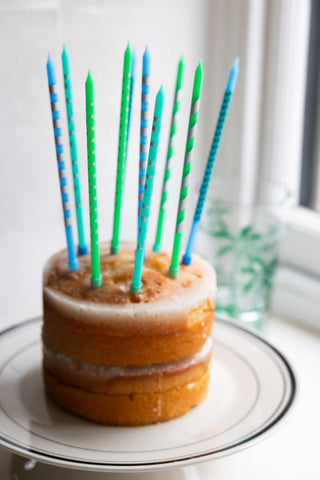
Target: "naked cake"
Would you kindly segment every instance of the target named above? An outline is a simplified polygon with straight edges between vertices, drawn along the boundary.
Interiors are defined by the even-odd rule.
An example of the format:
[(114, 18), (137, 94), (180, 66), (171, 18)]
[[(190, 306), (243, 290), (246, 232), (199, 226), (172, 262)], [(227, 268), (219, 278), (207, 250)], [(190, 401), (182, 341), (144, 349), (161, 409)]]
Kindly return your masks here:
[(184, 414), (203, 400), (206, 394), (209, 380), (209, 363), (212, 345), (210, 336), (215, 302), (216, 279), (214, 270), (207, 262), (194, 254), (192, 265), (186, 266), (182, 265), (176, 278), (169, 278), (168, 271), (170, 256), (166, 253), (147, 251), (142, 273), (142, 287), (139, 294), (131, 294), (130, 287), (134, 263), (134, 250), (125, 247), (118, 255), (109, 254), (110, 246), (103, 243), (100, 247), (100, 257), (102, 284), (100, 288), (92, 288), (90, 284), (90, 255), (79, 256), (79, 269), (73, 273), (67, 267), (67, 251), (62, 251), (52, 256), (45, 266), (43, 278), (43, 368), (46, 391), (60, 405), (70, 411), (99, 423), (114, 425), (140, 425), (166, 421)]

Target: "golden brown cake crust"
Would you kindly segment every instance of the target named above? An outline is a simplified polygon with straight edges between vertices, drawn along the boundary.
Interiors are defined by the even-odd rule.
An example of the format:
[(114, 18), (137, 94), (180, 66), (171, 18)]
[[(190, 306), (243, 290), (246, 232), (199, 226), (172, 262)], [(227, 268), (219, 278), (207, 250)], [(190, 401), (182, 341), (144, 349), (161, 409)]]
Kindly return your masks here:
[[(132, 251), (125, 251), (119, 255), (110, 255), (104, 248), (102, 265), (103, 287), (94, 289), (89, 286), (89, 256), (80, 259), (80, 272), (69, 272), (66, 267), (65, 252), (56, 255), (49, 262), (44, 275), (43, 318), (43, 337), (46, 342), (60, 352), (86, 362), (104, 365), (144, 365), (172, 361), (191, 355), (200, 349), (210, 334), (214, 309), (215, 277), (213, 269), (205, 262), (196, 258), (192, 265), (181, 269), (176, 280), (167, 275), (170, 259), (167, 254), (148, 254), (142, 280), (150, 283), (143, 286), (139, 303), (133, 300), (130, 291), (131, 274), (127, 272), (133, 266), (134, 256)], [(94, 297), (95, 291), (98, 298), (106, 291), (106, 298), (100, 302)], [(117, 278), (114, 287), (111, 282)], [(111, 302), (113, 298), (117, 298), (116, 303)], [(118, 290), (121, 286), (122, 298)], [(113, 294), (108, 293), (110, 288)]]
[(55, 349), (74, 358), (87, 362), (102, 365), (144, 365), (172, 361), (191, 355), (200, 349), (210, 334), (212, 325), (213, 307), (209, 302), (190, 314), (196, 318), (189, 327), (187, 318), (184, 328), (168, 333), (155, 332), (149, 335), (141, 334), (137, 331), (131, 333), (129, 328), (127, 334), (118, 335), (104, 326), (92, 325), (58, 315), (46, 306), (44, 310), (45, 320), (43, 328), (43, 338)]
[(44, 367), (43, 372), (46, 389), (53, 399), (67, 410), (101, 424), (127, 426), (143, 425), (167, 421), (185, 414), (193, 407), (199, 404), (205, 397), (207, 392), (209, 377), (208, 371), (193, 382), (170, 388), (163, 392), (156, 391), (148, 393), (116, 394), (102, 393), (98, 394), (94, 392), (88, 391), (61, 383)]
[(124, 305), (140, 303), (156, 303), (164, 299), (168, 299), (173, 294), (178, 295), (203, 276), (203, 265), (198, 261), (192, 262), (190, 266), (181, 265), (179, 275), (175, 278), (169, 277), (168, 270), (170, 263), (170, 257), (167, 252), (161, 253), (147, 252), (144, 262), (142, 273), (142, 287), (139, 294), (131, 294), (130, 285), (132, 278), (134, 262), (134, 250), (125, 250), (116, 255), (110, 254), (108, 246), (104, 244), (100, 250), (100, 266), (102, 278), (102, 284), (100, 288), (94, 288), (90, 287), (91, 264), (89, 254), (79, 258), (80, 262), (79, 271), (71, 272), (68, 268), (64, 251), (53, 257), (50, 267), (45, 276), (45, 286), (55, 291), (63, 294), (73, 299), (101, 305)]

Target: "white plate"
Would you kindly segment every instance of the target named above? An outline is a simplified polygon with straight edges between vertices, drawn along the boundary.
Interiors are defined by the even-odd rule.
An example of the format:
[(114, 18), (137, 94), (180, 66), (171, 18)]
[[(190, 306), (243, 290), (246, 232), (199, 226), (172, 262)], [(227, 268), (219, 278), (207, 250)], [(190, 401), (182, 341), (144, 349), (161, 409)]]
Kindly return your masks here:
[(40, 340), (41, 318), (24, 322), (0, 333), (0, 444), (16, 453), (41, 462), (72, 468), (100, 471), (138, 471), (187, 465), (220, 457), (250, 446), (271, 431), (287, 413), (293, 402), (296, 390), (296, 383), (291, 367), (281, 353), (261, 337), (235, 324), (215, 319), (213, 335), (214, 343), (209, 394), (203, 403), (181, 418), (166, 423), (140, 427), (108, 427), (97, 425), (66, 412), (47, 397), (44, 391), (41, 373), (41, 344)]

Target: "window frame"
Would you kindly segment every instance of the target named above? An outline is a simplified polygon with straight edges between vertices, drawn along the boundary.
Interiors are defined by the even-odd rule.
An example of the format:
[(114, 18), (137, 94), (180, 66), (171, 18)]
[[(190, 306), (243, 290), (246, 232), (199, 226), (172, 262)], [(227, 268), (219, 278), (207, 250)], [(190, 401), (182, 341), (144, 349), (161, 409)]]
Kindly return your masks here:
[(319, 159), (320, 149), (318, 134), (320, 126), (320, 65), (319, 58), (320, 36), (320, 3), (316, 0), (311, 0), (311, 11), (309, 41), (308, 56), (308, 73), (306, 89), (305, 112), (301, 174), (300, 205), (320, 210), (320, 206), (317, 206), (318, 194), (317, 189), (319, 189), (320, 179)]
[(279, 250), (280, 267), (276, 276), (273, 300), (273, 311), (287, 318), (320, 330), (320, 214), (300, 205), (300, 182), (302, 169), (307, 73), (310, 30), (311, 0), (283, 0), (279, 2), (269, 2), (267, 5), (265, 47), (264, 82), (263, 89), (259, 155), (256, 187), (259, 188), (259, 182), (266, 178), (280, 180), (292, 193), (292, 206), (284, 216), (288, 226), (288, 233), (282, 241)]

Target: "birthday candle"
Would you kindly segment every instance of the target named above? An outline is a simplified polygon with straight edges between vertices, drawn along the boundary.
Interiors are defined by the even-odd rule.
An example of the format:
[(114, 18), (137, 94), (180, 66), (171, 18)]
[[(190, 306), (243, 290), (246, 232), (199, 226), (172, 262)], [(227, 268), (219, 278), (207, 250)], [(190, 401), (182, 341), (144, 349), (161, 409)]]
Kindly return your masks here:
[(86, 117), (87, 139), (88, 176), (89, 188), (90, 225), (91, 243), (91, 287), (97, 287), (101, 286), (100, 263), (99, 251), (98, 234), (97, 196), (96, 179), (95, 139), (94, 105), (94, 85), (90, 70), (85, 84), (86, 102)]
[(50, 54), (49, 53), (47, 64), (47, 72), (49, 88), (51, 106), (53, 126), (57, 161), (58, 167), (61, 195), (64, 219), (67, 244), (68, 260), (68, 265), (70, 270), (75, 271), (79, 269), (79, 262), (75, 252), (75, 247), (73, 238), (73, 234), (69, 201), (65, 168), (65, 164), (63, 154), (63, 149), (61, 128), (60, 121), (60, 113), (58, 109), (58, 95), (56, 87), (56, 76), (53, 62)]
[(165, 212), (165, 205), (167, 198), (167, 187), (170, 174), (171, 159), (173, 154), (174, 147), (173, 146), (173, 140), (176, 130), (177, 123), (176, 121), (180, 103), (180, 95), (181, 91), (182, 81), (184, 66), (184, 59), (182, 56), (178, 65), (178, 67), (174, 100), (169, 138), (165, 170), (164, 174), (161, 198), (158, 219), (155, 242), (153, 248), (154, 252), (161, 252), (161, 242), (163, 227)]
[(138, 233), (138, 244), (136, 249), (133, 276), (131, 284), (131, 292), (135, 294), (139, 293), (141, 288), (141, 280), (142, 270), (145, 252), (145, 246), (151, 202), (157, 156), (162, 115), (164, 96), (162, 86), (156, 96), (154, 112), (153, 123), (149, 149), (148, 162), (145, 186), (143, 195), (142, 210)]
[(67, 114), (69, 138), (70, 151), (72, 167), (74, 191), (78, 236), (78, 254), (83, 255), (87, 254), (87, 247), (85, 241), (83, 222), (82, 209), (81, 195), (78, 164), (77, 149), (75, 131), (72, 94), (70, 72), (68, 55), (65, 45), (62, 54), (62, 61), (64, 80), (65, 97)]
[(131, 55), (130, 45), (128, 43), (124, 56), (123, 73), (120, 117), (119, 132), (118, 154), (117, 165), (114, 214), (113, 227), (113, 234), (111, 244), (111, 253), (115, 254), (120, 252), (120, 241), (119, 237), (120, 231), (120, 225), (121, 209), (123, 189), (124, 179), (124, 170), (126, 150), (128, 114), (129, 107), (130, 85)]
[(203, 74), (202, 60), (195, 71), (191, 107), (189, 121), (187, 142), (186, 147), (184, 163), (181, 184), (178, 210), (176, 224), (176, 228), (172, 253), (171, 262), (169, 270), (169, 276), (174, 277), (178, 274), (179, 268), (179, 256), (185, 210), (186, 199), (188, 192), (188, 183), (191, 167), (191, 154), (193, 149), (199, 108)]
[(128, 120), (127, 129), (126, 153), (125, 163), (125, 167), (126, 169), (127, 161), (127, 154), (129, 141), (130, 125), (131, 121), (132, 105), (133, 94), (135, 78), (136, 58), (136, 51), (134, 50), (132, 51), (131, 64), (130, 87), (129, 102)]
[(139, 181), (138, 204), (138, 226), (141, 214), (146, 170), (147, 164), (147, 138), (148, 116), (149, 102), (148, 104), (149, 94), (149, 87), (150, 65), (150, 55), (149, 50), (147, 45), (143, 56), (142, 79), (141, 109), (140, 137), (140, 148), (139, 171)]
[(189, 237), (185, 254), (183, 255), (182, 264), (187, 265), (191, 264), (191, 258), (197, 232), (199, 227), (200, 219), (207, 191), (219, 144), (231, 96), (235, 86), (238, 74), (239, 66), (239, 61), (236, 59), (230, 70), (224, 95), (217, 123), (205, 171), (199, 194), (193, 221)]

